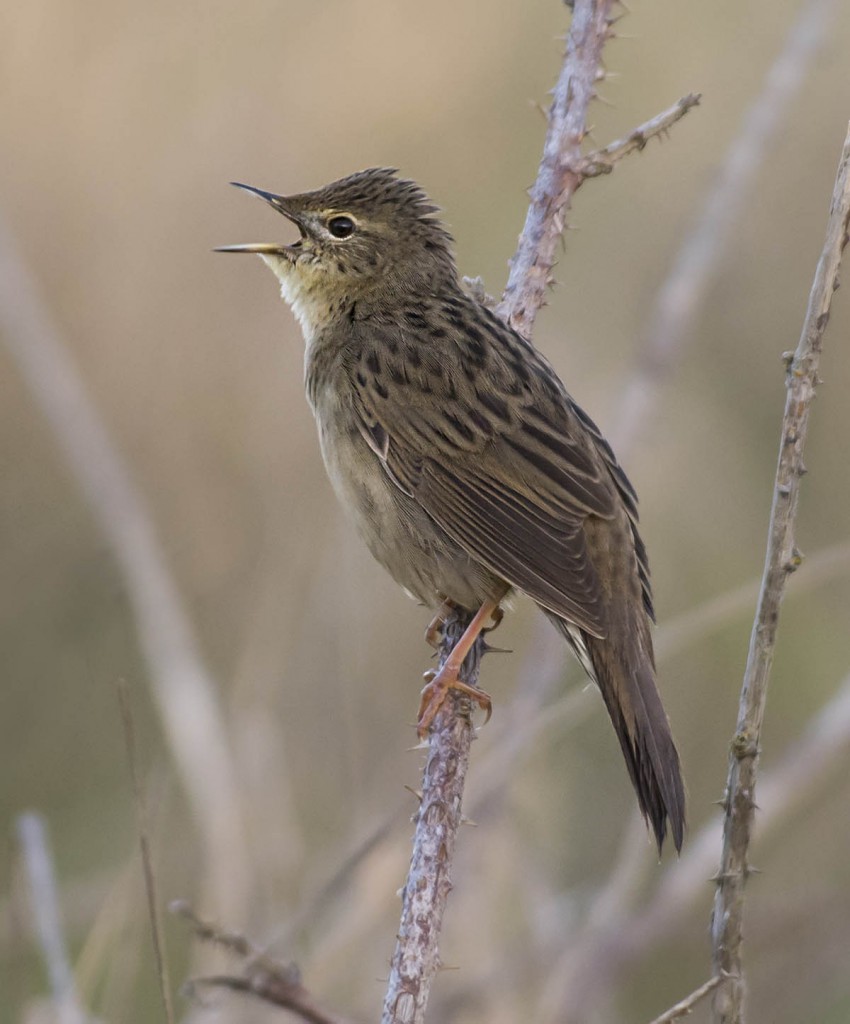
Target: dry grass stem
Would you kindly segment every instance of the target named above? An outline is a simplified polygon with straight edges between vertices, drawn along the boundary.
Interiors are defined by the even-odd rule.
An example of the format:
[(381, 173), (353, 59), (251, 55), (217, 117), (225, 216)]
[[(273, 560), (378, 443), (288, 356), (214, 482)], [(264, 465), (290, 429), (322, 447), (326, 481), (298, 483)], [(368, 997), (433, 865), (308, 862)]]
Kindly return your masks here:
[(58, 1024), (85, 1024), (89, 1019), (79, 999), (61, 925), (56, 878), (46, 823), (41, 815), (30, 811), (17, 818), (17, 833), (29, 885), (30, 898), (36, 932), (49, 981), (54, 1010)]
[(36, 284), (9, 229), (0, 222), (0, 335), (36, 402), (109, 543), (126, 586), (142, 650), (148, 664), (153, 695), (170, 749), (203, 836), (201, 844), (209, 859), (209, 878), (218, 905), (235, 914), (243, 909), (250, 885), (243, 846), (236, 770), (229, 755), (228, 736), (215, 685), (203, 663), (191, 623), (156, 534), (152, 516), (108, 430), (94, 406), (60, 331), (43, 303)]
[(743, 1019), (744, 989), (742, 954), (744, 891), (749, 871), (747, 856), (752, 834), (755, 810), (755, 789), (760, 749), (760, 737), (775, 646), (781, 603), (788, 577), (801, 563), (794, 536), (801, 477), (805, 471), (803, 456), (811, 404), (819, 381), (818, 372), (820, 353), (850, 222), (850, 133), (848, 129), (835, 184), (823, 250), (818, 263), (798, 348), (788, 362), (786, 404), (782, 422), (779, 459), (776, 474), (764, 576), (749, 648), (726, 789), (723, 849), (712, 921), (714, 971), (730, 975), (715, 997), (716, 1019), (724, 1024), (739, 1024)]

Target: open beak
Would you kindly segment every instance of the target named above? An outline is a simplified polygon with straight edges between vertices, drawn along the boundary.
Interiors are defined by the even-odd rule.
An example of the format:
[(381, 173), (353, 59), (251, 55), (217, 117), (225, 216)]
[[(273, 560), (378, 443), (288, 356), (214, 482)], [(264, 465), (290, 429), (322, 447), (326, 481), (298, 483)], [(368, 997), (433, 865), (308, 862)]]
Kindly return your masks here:
[[(265, 201), (295, 224), (303, 232), (299, 219), (288, 207), (286, 198), (248, 185), (236, 182), (230, 182), (233, 186), (257, 196)], [(213, 251), (220, 252), (243, 253), (250, 253), (262, 255), (282, 255), (293, 247), (276, 243), (245, 243), (234, 245), (216, 247)]]
[(277, 243), (244, 243), (234, 245), (215, 247), (213, 252), (247, 253), (271, 255), (281, 255), (287, 247), (281, 245)]

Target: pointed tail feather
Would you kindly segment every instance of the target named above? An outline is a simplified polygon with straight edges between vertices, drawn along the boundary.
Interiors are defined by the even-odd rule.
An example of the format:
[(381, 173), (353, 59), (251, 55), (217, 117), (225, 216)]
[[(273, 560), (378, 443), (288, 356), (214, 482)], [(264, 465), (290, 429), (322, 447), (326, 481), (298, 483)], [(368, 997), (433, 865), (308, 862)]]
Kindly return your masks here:
[(656, 684), (648, 629), (642, 646), (633, 641), (624, 646), (617, 638), (599, 639), (586, 634), (551, 614), (552, 620), (567, 639), (587, 671), (599, 687), (621, 746), (642, 814), (651, 826), (660, 851), (669, 826), (673, 843), (677, 851), (681, 850), (686, 822), (685, 795), (678, 754)]

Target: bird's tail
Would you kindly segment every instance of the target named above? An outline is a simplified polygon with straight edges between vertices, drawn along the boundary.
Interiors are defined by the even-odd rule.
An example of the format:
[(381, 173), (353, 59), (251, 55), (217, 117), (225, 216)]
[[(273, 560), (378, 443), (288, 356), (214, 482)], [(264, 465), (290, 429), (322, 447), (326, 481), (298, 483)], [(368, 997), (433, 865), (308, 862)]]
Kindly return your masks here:
[(660, 851), (669, 826), (675, 849), (681, 851), (685, 826), (685, 794), (678, 754), (656, 684), (656, 676), (648, 622), (625, 632), (626, 636), (598, 639), (550, 614), (552, 619), (571, 645), (585, 668), (598, 685), (620, 743), (641, 811), (652, 828)]

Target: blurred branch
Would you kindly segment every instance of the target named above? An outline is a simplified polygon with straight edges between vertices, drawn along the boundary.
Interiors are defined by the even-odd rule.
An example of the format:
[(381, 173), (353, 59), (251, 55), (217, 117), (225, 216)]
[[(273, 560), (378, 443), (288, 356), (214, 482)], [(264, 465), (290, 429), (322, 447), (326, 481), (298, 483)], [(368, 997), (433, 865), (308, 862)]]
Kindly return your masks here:
[(642, 815), (633, 811), (623, 832), (618, 852), (608, 877), (594, 896), (580, 925), (557, 957), (549, 971), (547, 983), (542, 988), (538, 1016), (541, 1020), (570, 1022), (584, 1019), (581, 998), (587, 987), (587, 978), (597, 978), (599, 970), (607, 969), (606, 945), (611, 934), (616, 934), (633, 907), (646, 867), (647, 859), (641, 856), (640, 837), (646, 833)]
[[(659, 662), (677, 654), (748, 612), (758, 597), (761, 579), (755, 578), (747, 582), (709, 599), (667, 621), (658, 630), (656, 644), (656, 656)], [(840, 542), (805, 557), (805, 571), (796, 583), (791, 597), (796, 598), (833, 580), (838, 579), (850, 572), (850, 542)]]
[(30, 812), (20, 815), (17, 821), (18, 837), (27, 874), (37, 935), (47, 972), (58, 1024), (85, 1024), (89, 1019), (79, 1000), (61, 926), (56, 880), (45, 819), (40, 814)]
[(782, 422), (780, 451), (774, 490), (764, 575), (748, 655), (725, 795), (724, 841), (712, 922), (714, 972), (731, 975), (715, 997), (716, 1019), (724, 1024), (739, 1024), (743, 1019), (744, 987), (741, 950), (745, 884), (750, 871), (747, 856), (753, 827), (760, 738), (778, 626), (780, 608), (788, 576), (802, 561), (793, 541), (801, 478), (805, 471), (803, 455), (811, 404), (819, 381), (817, 368), (850, 221), (850, 130), (849, 126), (833, 193), (823, 250), (817, 267), (798, 349), (788, 363), (786, 404)]
[[(759, 806), (759, 833), (762, 839), (797, 811), (850, 751), (850, 673), (841, 682), (835, 694), (808, 722), (798, 742), (789, 749), (775, 767), (761, 776)], [(717, 818), (704, 826), (689, 842), (686, 853), (669, 867), (646, 908), (623, 925), (619, 934), (619, 953), (626, 963), (666, 939), (679, 920), (705, 891), (705, 884), (716, 863), (716, 852), (721, 836), (721, 821)]]
[(214, 987), (251, 994), (270, 1004), (289, 1010), (310, 1024), (349, 1024), (347, 1019), (319, 1007), (302, 983), (299, 970), (295, 964), (284, 964), (266, 955), (241, 934), (223, 930), (197, 916), (187, 903), (179, 901), (171, 905), (171, 911), (188, 921), (199, 939), (220, 946), (243, 960), (243, 973), (239, 975), (221, 975), (196, 978), (189, 982), (189, 988)]
[(733, 229), (738, 226), (747, 197), (773, 138), (786, 123), (788, 107), (801, 86), (828, 29), (836, 5), (835, 0), (807, 0), (786, 38), (785, 46), (768, 73), (761, 92), (749, 110), (718, 172), (699, 219), (688, 235), (665, 282), (659, 292), (648, 324), (638, 366), (617, 406), (619, 414), (610, 438), (622, 461), (626, 452), (632, 451), (656, 401), (658, 391), (674, 367)]
[(202, 846), (209, 860), (210, 877), (217, 904), (234, 913), (244, 906), (248, 885), (236, 770), (229, 754), (229, 741), (214, 683), (203, 663), (191, 623), (155, 532), (152, 516), (127, 467), (101, 419), (68, 352), (60, 330), (49, 315), (31, 273), (9, 229), (0, 222), (0, 334), (52, 431), (112, 550), (127, 589), (142, 650), (149, 666), (153, 696), (176, 764), (203, 836)]
[[(681, 858), (668, 864), (660, 882), (641, 909), (608, 918), (596, 932), (582, 932), (582, 941), (573, 950), (569, 976), (576, 982), (568, 991), (563, 990), (557, 1018), (561, 1022), (584, 1020), (599, 994), (615, 989), (617, 976), (665, 942), (706, 891), (706, 883), (715, 869), (722, 830), (719, 815), (690, 837)], [(841, 682), (834, 696), (810, 719), (801, 736), (775, 767), (761, 776), (759, 830), (762, 840), (796, 813), (850, 752), (850, 673)], [(560, 957), (551, 973), (556, 978), (564, 964)]]
[(673, 1006), (667, 1011), (653, 1020), (650, 1024), (671, 1024), (685, 1016), (690, 1015), (691, 1011), (724, 980), (722, 975), (716, 975), (697, 989), (684, 999)]

